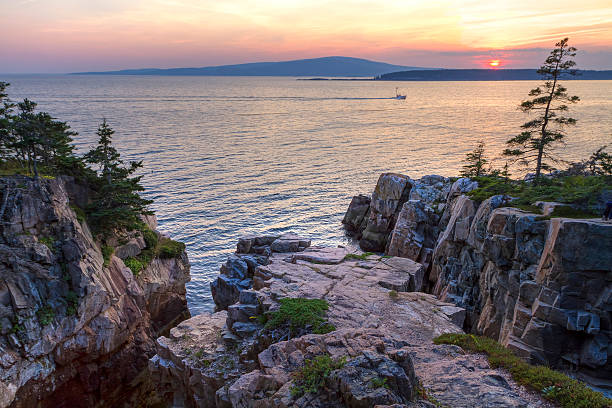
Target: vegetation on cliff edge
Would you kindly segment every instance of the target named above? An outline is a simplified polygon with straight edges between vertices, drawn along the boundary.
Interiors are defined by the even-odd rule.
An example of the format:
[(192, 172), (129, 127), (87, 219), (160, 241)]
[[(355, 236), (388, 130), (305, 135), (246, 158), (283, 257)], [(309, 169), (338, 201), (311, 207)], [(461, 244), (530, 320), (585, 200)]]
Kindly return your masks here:
[(304, 366), (293, 374), (293, 381), (294, 385), (291, 389), (291, 396), (298, 398), (307, 393), (313, 394), (317, 394), (324, 385), (333, 371), (342, 368), (346, 363), (346, 357), (334, 361), (328, 354), (323, 354), (310, 359), (306, 359)]
[(328, 305), (327, 301), (320, 299), (290, 298), (284, 298), (279, 300), (280, 307), (277, 311), (268, 312), (262, 316), (262, 323), (265, 323), (265, 328), (271, 330), (283, 327), (287, 327), (291, 337), (304, 332), (311, 332), (317, 334), (325, 334), (334, 331), (335, 327), (329, 323), (325, 317), (325, 314), (328, 309)]
[(556, 402), (565, 408), (604, 408), (612, 406), (612, 400), (605, 397), (601, 394), (594, 391), (584, 384), (561, 373), (544, 366), (534, 366), (523, 361), (510, 350), (504, 347), (493, 339), (469, 334), (444, 334), (434, 339), (434, 344), (451, 344), (459, 346), (467, 351), (483, 353), (487, 354), (490, 365), (494, 368), (500, 367), (508, 370), (516, 382), (541, 393), (546, 398)]

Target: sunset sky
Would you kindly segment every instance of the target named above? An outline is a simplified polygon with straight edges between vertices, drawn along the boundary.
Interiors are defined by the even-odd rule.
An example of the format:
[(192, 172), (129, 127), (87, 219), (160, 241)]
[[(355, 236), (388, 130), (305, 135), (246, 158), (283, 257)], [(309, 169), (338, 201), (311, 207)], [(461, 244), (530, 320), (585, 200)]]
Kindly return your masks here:
[(499, 68), (535, 67), (539, 65), (555, 42), (565, 36), (580, 50), (577, 61), (581, 69), (612, 69), (612, 0), (565, 1), (561, 0), (418, 1), (404, 0), (371, 1), (349, 0), (215, 0), (0, 0), (0, 72), (25, 73), (37, 72), (46, 73), (150, 67), (185, 67), (308, 58), (335, 55), (358, 57), (405, 65), (453, 68), (472, 68), (487, 67), (490, 60), (499, 60)]

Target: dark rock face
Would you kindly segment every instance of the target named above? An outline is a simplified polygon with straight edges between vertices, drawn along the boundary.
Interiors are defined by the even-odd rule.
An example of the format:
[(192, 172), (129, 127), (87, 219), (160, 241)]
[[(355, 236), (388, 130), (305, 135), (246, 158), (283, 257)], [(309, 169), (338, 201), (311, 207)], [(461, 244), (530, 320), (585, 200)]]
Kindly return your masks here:
[[(100, 249), (94, 240), (85, 222), (79, 221), (70, 205), (83, 205), (87, 203), (87, 190), (69, 178), (42, 180), (37, 184), (24, 177), (0, 178), (0, 195), (7, 203), (0, 219), (0, 371), (0, 407), (67, 407), (132, 406), (151, 401), (149, 393), (153, 390), (141, 374), (147, 367), (148, 358), (154, 354), (154, 340), (163, 330), (186, 315), (185, 284), (189, 279), (189, 264), (185, 253), (174, 259), (155, 259), (136, 278), (119, 257), (113, 255), (106, 266)], [(155, 228), (153, 217), (147, 221)], [(138, 247), (141, 237), (132, 244)]]
[(363, 195), (359, 195), (353, 197), (348, 209), (342, 221), (343, 224), (349, 233), (350, 233), (358, 240), (360, 240), (363, 232), (366, 228), (369, 217), (370, 205), (371, 201), (370, 197)]
[[(608, 295), (612, 290), (612, 225), (595, 220), (552, 219), (543, 221), (539, 216), (513, 208), (496, 208), (504, 204), (502, 197), (492, 197), (481, 204), (474, 215), (472, 208), (456, 206), (446, 231), (440, 238), (434, 253), (434, 262), (430, 276), (435, 283), (434, 293), (447, 300), (467, 309), (469, 322), (473, 331), (492, 337), (533, 362), (561, 366), (570, 363), (591, 376), (610, 378), (612, 367), (607, 351), (612, 339), (612, 324), (609, 311), (612, 306), (612, 299)], [(460, 239), (456, 231), (462, 220), (467, 218), (469, 227), (467, 240)], [(455, 228), (455, 234), (445, 233)]]
[[(527, 360), (556, 366), (573, 365), (589, 377), (612, 378), (612, 324), (609, 311), (612, 307), (612, 225), (595, 220), (547, 219), (509, 206), (510, 197), (494, 196), (481, 203), (475, 202), (465, 195), (478, 186), (468, 178), (459, 179), (449, 187), (442, 180), (435, 189), (428, 177), (413, 182), (409, 201), (404, 203), (391, 232), (386, 254), (417, 260), (424, 265), (430, 290), (442, 300), (451, 302), (467, 311), (466, 329), (495, 339), (516, 351)], [(559, 203), (537, 203), (549, 213)]]
[(412, 187), (412, 181), (409, 177), (392, 173), (385, 173), (380, 176), (371, 199), (370, 208), (366, 226), (362, 234), (359, 244), (364, 251), (381, 252), (385, 250), (388, 242), (389, 236), (392, 231), (402, 206), (409, 198), (410, 191)]
[(251, 237), (242, 238), (238, 241), (236, 254), (229, 257), (227, 261), (221, 268), (221, 272), (217, 280), (211, 283), (211, 290), (217, 309), (222, 310), (237, 302), (241, 292), (253, 286), (253, 276), (257, 267), (269, 264), (269, 257), (274, 253), (286, 253), (302, 251), (310, 246), (310, 240), (302, 238), (294, 234), (279, 235)]

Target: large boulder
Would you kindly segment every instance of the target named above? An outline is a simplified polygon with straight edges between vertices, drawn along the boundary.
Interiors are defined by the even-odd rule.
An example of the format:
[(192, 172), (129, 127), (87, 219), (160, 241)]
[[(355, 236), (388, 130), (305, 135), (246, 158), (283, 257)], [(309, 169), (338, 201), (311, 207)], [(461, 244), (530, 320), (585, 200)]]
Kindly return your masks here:
[(253, 278), (256, 268), (267, 265), (271, 256), (275, 254), (284, 254), (288, 255), (301, 252), (310, 246), (311, 241), (292, 233), (287, 233), (282, 235), (268, 235), (244, 237), (239, 239), (236, 253), (230, 256), (226, 262), (221, 268), (221, 273), (210, 285), (213, 299), (218, 310), (224, 310), (238, 301), (241, 292), (253, 286)]
[(403, 175), (392, 173), (385, 173), (380, 176), (375, 189), (372, 195), (370, 206), (370, 211), (366, 227), (359, 242), (360, 247), (365, 251), (379, 252), (383, 252), (387, 245), (389, 236), (394, 227), (399, 213), (403, 205), (409, 198), (410, 191), (412, 187), (412, 180), (408, 177)]
[(370, 197), (363, 195), (359, 195), (353, 197), (346, 213), (342, 221), (342, 222), (346, 229), (350, 234), (354, 235), (357, 240), (361, 239), (363, 230), (366, 228), (369, 217), (370, 205), (371, 201)]
[(432, 208), (420, 200), (410, 200), (404, 204), (392, 233), (386, 254), (392, 256), (396, 256), (408, 258), (426, 264), (430, 262), (432, 249), (434, 248), (439, 232), (438, 227), (439, 217)]

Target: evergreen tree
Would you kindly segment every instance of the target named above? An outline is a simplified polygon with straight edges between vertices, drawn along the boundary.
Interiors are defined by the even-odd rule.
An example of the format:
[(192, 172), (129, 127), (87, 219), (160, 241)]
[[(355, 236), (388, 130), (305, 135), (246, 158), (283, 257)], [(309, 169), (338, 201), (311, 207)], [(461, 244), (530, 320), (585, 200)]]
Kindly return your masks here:
[(13, 142), (9, 139), (11, 135), (10, 131), (10, 127), (12, 120), (12, 110), (14, 106), (8, 98), (6, 91), (6, 89), (9, 85), (8, 83), (0, 81), (0, 160), (6, 160), (10, 158), (12, 150), (10, 146)]
[(526, 113), (537, 113), (538, 116), (522, 125), (523, 132), (507, 141), (509, 147), (502, 153), (506, 156), (518, 161), (526, 167), (535, 171), (535, 184), (539, 182), (542, 170), (554, 170), (553, 164), (559, 161), (552, 153), (555, 144), (562, 142), (565, 137), (564, 128), (569, 125), (574, 125), (576, 120), (561, 114), (569, 109), (567, 104), (579, 102), (578, 96), (568, 96), (566, 88), (559, 83), (560, 78), (567, 75), (576, 75), (575, 62), (570, 59), (576, 55), (576, 48), (568, 46), (568, 37), (557, 43), (545, 62), (537, 71), (545, 81), (542, 87), (537, 87), (531, 90), (529, 94), (532, 99), (522, 102), (519, 108)]
[(108, 185), (112, 185), (112, 173), (118, 169), (123, 163), (120, 159), (120, 155), (112, 145), (112, 135), (114, 134), (114, 130), (109, 125), (104, 118), (97, 131), (97, 134), (99, 138), (97, 147), (85, 154), (84, 159), (87, 162), (98, 166), (103, 178), (105, 179)]
[(138, 193), (144, 189), (140, 183), (142, 176), (131, 177), (142, 165), (142, 161), (132, 161), (125, 165), (116, 149), (112, 145), (112, 136), (114, 132), (104, 119), (96, 134), (99, 136), (98, 145), (84, 156), (85, 161), (98, 167), (100, 176), (94, 201), (88, 209), (89, 219), (97, 230), (106, 230), (110, 228), (130, 228), (137, 222), (140, 214), (152, 214), (146, 207), (153, 202), (142, 198)]
[(76, 135), (65, 122), (58, 121), (45, 112), (35, 113), (36, 103), (26, 99), (22, 102), (17, 104), (18, 112), (15, 116), (5, 115), (6, 130), (3, 135), (4, 157), (16, 161), (23, 167), (26, 167), (29, 173), (33, 173), (35, 178), (39, 175), (40, 166), (44, 167), (44, 172), (48, 174), (61, 174), (84, 175), (85, 167), (83, 161), (73, 154), (72, 136)]
[(488, 162), (484, 155), (485, 149), (485, 145), (483, 141), (479, 141), (476, 148), (471, 152), (466, 155), (465, 161), (466, 163), (463, 167), (461, 174), (461, 176), (466, 177), (479, 177), (485, 175), (485, 166)]

